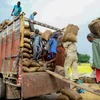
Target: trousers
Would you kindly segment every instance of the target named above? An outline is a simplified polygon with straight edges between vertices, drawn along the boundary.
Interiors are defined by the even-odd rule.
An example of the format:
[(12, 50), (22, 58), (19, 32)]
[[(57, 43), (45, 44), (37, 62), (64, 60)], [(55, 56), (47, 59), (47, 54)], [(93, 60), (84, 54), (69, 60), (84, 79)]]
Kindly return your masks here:
[(77, 65), (77, 60), (78, 62), (77, 54), (72, 54), (70, 55), (69, 55), (66, 57), (65, 58), (64, 66), (65, 76), (66, 77), (70, 79), (69, 69), (71, 66), (72, 70), (72, 79), (75, 80), (75, 79), (79, 79)]

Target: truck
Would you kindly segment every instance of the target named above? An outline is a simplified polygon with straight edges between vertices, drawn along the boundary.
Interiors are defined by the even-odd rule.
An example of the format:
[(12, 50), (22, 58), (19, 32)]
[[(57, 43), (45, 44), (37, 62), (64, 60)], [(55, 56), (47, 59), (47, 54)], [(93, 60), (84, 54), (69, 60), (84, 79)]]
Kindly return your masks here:
[[(24, 36), (24, 32), (25, 28), (24, 26), (26, 22), (28, 22), (29, 19), (25, 17), (24, 13), (21, 14), (21, 15), (16, 18), (3, 28), (0, 31), (0, 98), (1, 100), (8, 99), (25, 99), (42, 95), (53, 93), (58, 91), (62, 88), (69, 87), (69, 83), (67, 83), (58, 79), (51, 75), (46, 72), (37, 72), (31, 73), (33, 72), (27, 73), (22, 71), (22, 62), (23, 56), (20, 56), (23, 50)], [(40, 25), (44, 27), (49, 28), (55, 30), (59, 30), (61, 29), (45, 24), (46, 23), (41, 23), (37, 21), (35, 21), (35, 24)]]

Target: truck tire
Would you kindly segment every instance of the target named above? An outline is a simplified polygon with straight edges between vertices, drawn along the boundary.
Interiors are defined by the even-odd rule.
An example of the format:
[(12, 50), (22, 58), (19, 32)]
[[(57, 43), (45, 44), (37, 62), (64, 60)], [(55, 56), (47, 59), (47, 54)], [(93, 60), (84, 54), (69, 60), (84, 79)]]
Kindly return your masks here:
[(0, 100), (5, 100), (6, 98), (6, 85), (3, 81), (3, 78), (0, 77)]

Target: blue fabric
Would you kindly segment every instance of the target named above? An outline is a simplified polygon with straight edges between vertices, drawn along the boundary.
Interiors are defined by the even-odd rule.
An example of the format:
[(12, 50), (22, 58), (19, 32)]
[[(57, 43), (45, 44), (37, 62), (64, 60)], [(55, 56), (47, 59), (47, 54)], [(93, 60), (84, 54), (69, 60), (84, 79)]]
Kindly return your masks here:
[[(83, 89), (81, 89), (78, 87), (76, 88), (78, 93), (85, 93), (85, 90)], [(80, 80), (78, 80), (78, 83), (80, 84), (84, 83)]]
[(47, 60), (50, 60), (56, 58), (56, 54), (54, 52), (50, 52), (50, 54), (48, 54)]
[(57, 41), (53, 38), (52, 37), (49, 41), (50, 48), (50, 52), (52, 52), (56, 53), (57, 52), (56, 47), (57, 49)]
[(22, 11), (22, 8), (17, 6), (16, 4), (14, 7), (14, 16), (19, 16), (21, 11)]
[(31, 14), (29, 18), (30, 20), (34, 20), (34, 14)]

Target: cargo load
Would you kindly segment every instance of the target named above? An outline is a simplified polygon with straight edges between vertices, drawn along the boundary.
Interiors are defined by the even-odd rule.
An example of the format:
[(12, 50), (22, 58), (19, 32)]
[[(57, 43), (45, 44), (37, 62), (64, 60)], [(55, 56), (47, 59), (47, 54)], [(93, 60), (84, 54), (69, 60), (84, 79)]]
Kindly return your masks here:
[(64, 42), (68, 41), (77, 42), (77, 38), (78, 30), (79, 30), (78, 26), (72, 24), (68, 24), (68, 25), (65, 29), (64, 34), (62, 38), (63, 43)]

